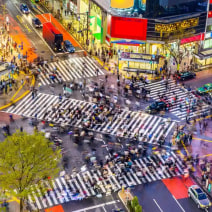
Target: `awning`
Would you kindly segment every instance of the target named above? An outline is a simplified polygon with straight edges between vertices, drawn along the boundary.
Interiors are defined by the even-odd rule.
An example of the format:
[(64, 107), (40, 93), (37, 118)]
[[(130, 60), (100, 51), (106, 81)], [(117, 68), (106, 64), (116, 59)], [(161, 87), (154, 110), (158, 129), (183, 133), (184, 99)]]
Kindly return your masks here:
[(134, 40), (117, 40), (110, 42), (113, 43), (124, 45), (136, 45), (145, 44), (145, 42)]
[(194, 53), (193, 55), (197, 58), (201, 60), (206, 60), (204, 59), (212, 58), (212, 49), (207, 49), (209, 50), (202, 51), (197, 54)]

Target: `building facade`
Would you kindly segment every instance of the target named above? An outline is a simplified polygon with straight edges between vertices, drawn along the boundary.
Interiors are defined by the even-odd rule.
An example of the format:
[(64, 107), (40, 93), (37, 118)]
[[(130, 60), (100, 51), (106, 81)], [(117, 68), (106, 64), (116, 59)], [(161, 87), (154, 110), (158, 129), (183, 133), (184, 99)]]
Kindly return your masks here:
[(109, 48), (115, 48), (123, 52), (124, 51), (143, 54), (158, 55), (168, 55), (163, 45), (171, 44), (174, 48), (178, 44), (185, 46), (193, 53), (197, 54), (204, 49), (212, 48), (212, 0), (180, 0), (176, 1), (170, 0), (127, 0), (123, 1), (115, 0), (77, 0), (78, 13), (88, 12), (90, 16), (89, 30), (92, 36), (91, 37), (90, 42), (97, 42), (102, 44), (106, 44)]

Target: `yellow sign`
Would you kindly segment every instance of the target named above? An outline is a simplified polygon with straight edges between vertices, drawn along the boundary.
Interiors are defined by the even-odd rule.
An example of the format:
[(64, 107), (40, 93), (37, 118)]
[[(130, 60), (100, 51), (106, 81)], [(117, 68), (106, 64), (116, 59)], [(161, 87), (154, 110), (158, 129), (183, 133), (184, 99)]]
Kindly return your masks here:
[(134, 6), (134, 0), (111, 0), (111, 7), (114, 8), (123, 9), (130, 8)]
[(189, 19), (178, 22), (173, 23), (169, 24), (156, 24), (155, 27), (155, 31), (160, 32), (168, 33), (175, 32), (180, 30), (185, 29), (192, 27), (197, 26), (199, 22), (199, 18), (191, 18), (193, 19)]

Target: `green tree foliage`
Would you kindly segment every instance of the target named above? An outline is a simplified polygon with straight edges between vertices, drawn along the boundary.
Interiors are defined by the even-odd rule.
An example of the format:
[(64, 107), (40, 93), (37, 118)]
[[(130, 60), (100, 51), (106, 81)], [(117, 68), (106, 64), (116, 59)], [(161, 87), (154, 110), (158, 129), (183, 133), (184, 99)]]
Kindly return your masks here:
[(130, 212), (142, 212), (142, 207), (139, 203), (137, 196), (134, 196), (132, 200), (127, 202), (127, 206)]
[(53, 178), (55, 176), (60, 172), (59, 165), (61, 159), (61, 155), (59, 150), (52, 150), (52, 143), (44, 137), (43, 133), (36, 133), (31, 135), (24, 132), (18, 131), (12, 135), (7, 137), (4, 141), (0, 143), (0, 187), (6, 190), (13, 195), (20, 199), (20, 211), (23, 211), (23, 203), (27, 198), (30, 193), (31, 195), (33, 191), (37, 196), (37, 189), (33, 189), (35, 184), (39, 185), (43, 185), (43, 180), (49, 177)]
[(142, 212), (142, 206), (138, 205), (136, 206), (134, 211), (137, 212)]

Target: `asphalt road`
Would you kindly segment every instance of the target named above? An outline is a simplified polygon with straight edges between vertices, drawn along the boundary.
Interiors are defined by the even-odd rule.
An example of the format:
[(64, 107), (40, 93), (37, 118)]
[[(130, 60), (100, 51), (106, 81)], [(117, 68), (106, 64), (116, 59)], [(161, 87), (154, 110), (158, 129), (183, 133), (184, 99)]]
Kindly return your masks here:
[[(172, 195), (162, 181), (158, 181), (151, 183), (137, 186), (134, 190), (132, 190), (133, 195), (137, 196), (139, 200), (139, 202), (142, 206), (145, 212), (195, 212), (199, 212), (204, 211), (199, 209), (198, 209), (196, 204), (194, 203), (192, 199), (189, 198), (177, 199)], [(211, 212), (212, 208), (208, 211)]]
[(190, 85), (192, 89), (194, 89), (202, 86), (207, 83), (211, 82), (212, 84), (212, 71), (210, 70), (205, 70), (195, 73), (197, 74), (196, 78), (191, 80), (185, 81), (185, 85)]
[(7, 7), (11, 16), (15, 19), (21, 28), (24, 33), (28, 38), (36, 49), (37, 54), (43, 57), (44, 59), (49, 60), (52, 54), (52, 52), (44, 41), (43, 41), (40, 30), (42, 29), (36, 30), (32, 25), (32, 14), (26, 15), (22, 13), (19, 9), (19, 2), (15, 1), (7, 1), (6, 4)]
[(125, 208), (122, 202), (119, 200), (117, 192), (112, 195), (107, 197), (97, 198), (91, 198), (80, 201), (72, 202), (62, 205), (65, 212), (70, 212), (70, 207), (72, 212), (112, 212), (113, 209), (125, 209)]

